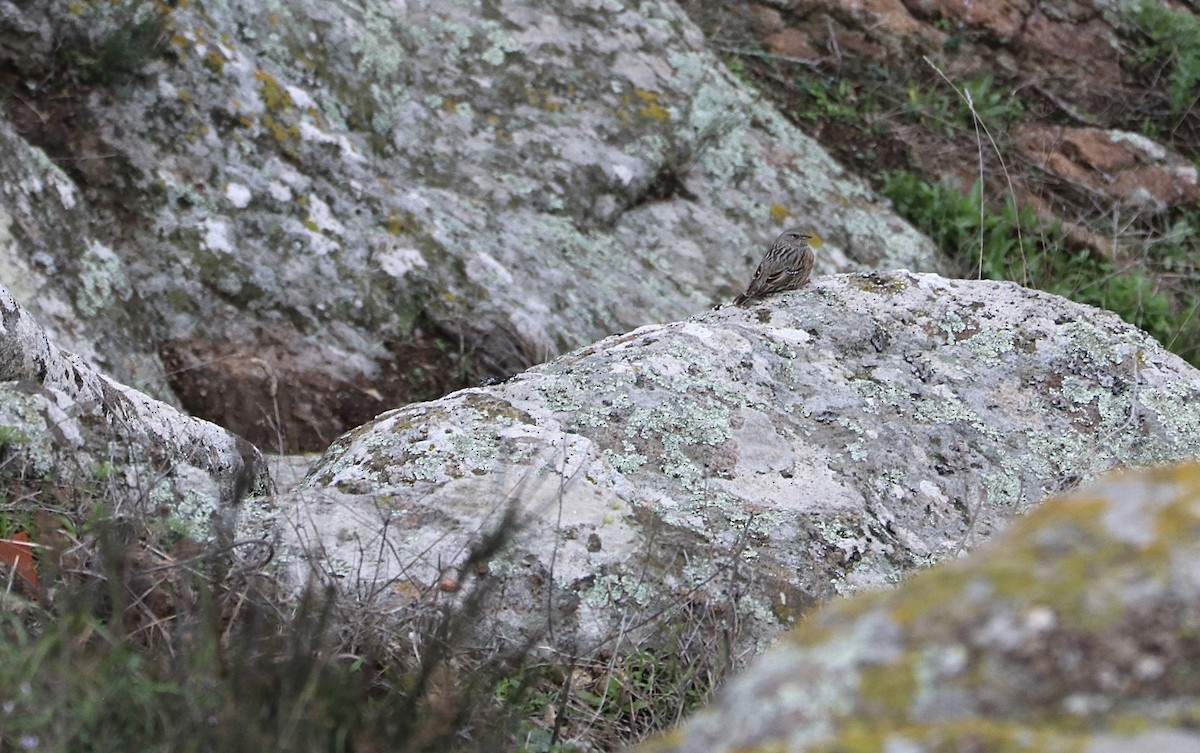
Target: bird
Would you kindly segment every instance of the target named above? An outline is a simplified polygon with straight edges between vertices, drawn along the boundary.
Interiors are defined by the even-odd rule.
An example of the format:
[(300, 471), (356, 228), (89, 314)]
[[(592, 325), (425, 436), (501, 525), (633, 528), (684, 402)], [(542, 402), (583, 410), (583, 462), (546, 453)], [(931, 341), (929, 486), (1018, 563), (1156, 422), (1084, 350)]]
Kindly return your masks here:
[(782, 233), (767, 252), (756, 270), (746, 291), (733, 300), (734, 305), (741, 306), (754, 299), (778, 292), (797, 289), (808, 283), (816, 256), (809, 244), (812, 234), (801, 229), (791, 229)]

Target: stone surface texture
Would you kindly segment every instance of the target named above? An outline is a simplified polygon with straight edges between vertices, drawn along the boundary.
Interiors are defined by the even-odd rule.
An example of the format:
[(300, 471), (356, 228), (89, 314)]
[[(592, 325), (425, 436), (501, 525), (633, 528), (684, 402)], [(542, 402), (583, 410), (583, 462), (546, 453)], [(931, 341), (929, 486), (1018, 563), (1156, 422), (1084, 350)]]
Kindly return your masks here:
[(62, 508), (77, 499), (82, 505), (103, 499), (115, 517), (137, 514), (164, 518), (173, 531), (200, 540), (209, 540), (224, 526), (228, 531), (235, 516), (229, 512), (244, 496), (266, 494), (270, 483), (260, 452), (244, 440), (215, 425), (190, 416), (93, 371), (76, 356), (65, 353), (49, 342), (46, 333), (4, 288), (0, 286), (0, 479), (6, 500), (17, 506), (31, 500), (38, 509), (54, 509), (65, 515), (74, 510)]
[[(165, 400), (164, 380), (192, 413), (218, 422), (260, 444), (321, 449), (338, 434), (397, 404), (460, 387), (459, 371), (502, 377), (604, 336), (688, 316), (740, 290), (767, 244), (790, 223), (809, 222), (825, 240), (818, 269), (825, 272), (874, 267), (940, 270), (930, 242), (892, 214), (889, 206), (723, 68), (686, 15), (674, 3), (597, 0), (572, 4), (444, 2), (124, 2), (0, 3), (0, 72), (18, 90), (0, 123), (0, 167), (9, 177), (0, 200), (1, 280), (29, 307), (50, 281), (68, 273), (51, 314), (70, 320), (53, 331), (88, 330), (91, 309), (118, 309), (102, 318), (136, 322), (126, 340), (78, 350), (121, 380), (143, 385)], [(17, 139), (37, 146), (56, 161), (55, 167)]]
[(1195, 633), (1200, 607), (1200, 464), (1122, 474), (1048, 503), (969, 558), (915, 575), (895, 591), (857, 596), (822, 609), (725, 688), (714, 705), (677, 730), (637, 749), (643, 753), (796, 752), (826, 750), (940, 751), (945, 750), (1067, 750), (1147, 753), (1200, 750), (1200, 737), (1195, 728), (1195, 699), (1200, 693), (1200, 643)]
[[(1115, 466), (1157, 463), (1200, 454), (1200, 373), (1112, 314), (1006, 283), (959, 281), (903, 272), (825, 276), (800, 291), (606, 339), (497, 384), (390, 411), (335, 441), (296, 491), (278, 501), (277, 519), (299, 583), (313, 570), (384, 612), (460, 600), (476, 586), (490, 590), (486, 626), (517, 642), (536, 636), (562, 650), (588, 652), (615, 639), (657, 641), (690, 618), (731, 636), (741, 655), (757, 649), (819, 601), (838, 594), (897, 583), (906, 571), (958, 556), (1052, 494)], [(473, 555), (507, 514), (521, 524), (507, 547), (481, 565)]]

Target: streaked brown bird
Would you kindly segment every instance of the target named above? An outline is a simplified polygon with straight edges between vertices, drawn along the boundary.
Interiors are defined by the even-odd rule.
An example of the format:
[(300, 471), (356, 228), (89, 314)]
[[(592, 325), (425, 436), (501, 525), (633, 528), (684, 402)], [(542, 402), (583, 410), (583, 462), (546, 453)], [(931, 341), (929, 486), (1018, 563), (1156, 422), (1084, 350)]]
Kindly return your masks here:
[(811, 234), (799, 229), (792, 229), (781, 234), (768, 251), (757, 268), (746, 291), (733, 300), (734, 305), (742, 306), (751, 300), (778, 292), (796, 289), (808, 283), (816, 256), (809, 245)]

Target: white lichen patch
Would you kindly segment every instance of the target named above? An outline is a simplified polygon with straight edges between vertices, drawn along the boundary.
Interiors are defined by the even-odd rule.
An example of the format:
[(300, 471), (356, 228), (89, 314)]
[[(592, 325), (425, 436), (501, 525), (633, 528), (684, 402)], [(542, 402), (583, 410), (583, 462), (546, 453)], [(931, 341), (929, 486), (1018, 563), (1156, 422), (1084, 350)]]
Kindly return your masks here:
[(340, 236), (346, 235), (346, 227), (334, 217), (333, 213), (328, 204), (314, 194), (308, 194), (308, 221), (314, 224), (319, 231)]
[(414, 248), (392, 247), (380, 252), (375, 255), (375, 259), (381, 269), (390, 276), (396, 279), (401, 279), (414, 269), (428, 267), (427, 263), (420, 251)]
[(215, 524), (220, 507), (218, 494), (215, 488), (204, 494), (199, 484), (208, 482), (206, 476), (195, 469), (180, 469), (191, 483), (186, 491), (182, 491), (176, 482), (164, 481), (152, 487), (147, 498), (156, 508), (169, 510), (167, 524), (175, 532), (198, 542), (209, 542), (216, 538)]
[(1137, 150), (1142, 158), (1154, 162), (1160, 162), (1166, 159), (1168, 154), (1165, 147), (1143, 135), (1131, 132), (1114, 129), (1108, 132), (1109, 140), (1113, 143), (1127, 143)]
[(226, 198), (234, 208), (243, 209), (248, 206), (252, 198), (252, 193), (248, 187), (240, 183), (231, 182), (226, 185), (225, 192)]
[(201, 223), (202, 233), (201, 239), (204, 247), (211, 251), (233, 255), (236, 250), (232, 237), (232, 227), (228, 221), (219, 217), (208, 217)]
[(63, 208), (68, 210), (73, 209), (76, 205), (76, 190), (73, 183), (56, 170), (48, 176), (58, 195), (61, 204)]
[(510, 271), (489, 253), (480, 250), (467, 265), (467, 271), (471, 279), (490, 286), (497, 284), (512, 285), (515, 281)]
[[(1191, 387), (1181, 383), (1165, 384), (1159, 387), (1141, 389), (1136, 394), (1139, 405), (1152, 411), (1156, 420), (1162, 423), (1178, 447), (1192, 448), (1193, 456), (1200, 457), (1200, 424), (1200, 402), (1189, 397), (1200, 384), (1200, 379), (1195, 379)], [(1132, 418), (1141, 419), (1141, 409), (1136, 406)], [(1152, 456), (1158, 462), (1166, 457), (1162, 455), (1156, 454)]]
[(493, 66), (501, 66), (505, 61), (507, 54), (521, 52), (524, 48), (520, 41), (505, 31), (496, 28), (487, 33), (488, 48), (480, 56), (483, 61)]
[[(1081, 320), (1068, 322), (1060, 326), (1060, 331), (1070, 342), (1069, 351), (1083, 360), (1092, 362), (1100, 366), (1120, 364), (1128, 350), (1123, 346), (1131, 339), (1128, 332), (1116, 342), (1111, 331), (1103, 330), (1090, 322)], [(1143, 340), (1147, 337), (1143, 334), (1139, 339)]]
[(279, 202), (290, 204), (294, 196), (290, 187), (278, 181), (273, 180), (267, 183), (267, 189), (272, 198)]
[(654, 585), (638, 577), (619, 573), (599, 575), (591, 587), (580, 594), (580, 598), (591, 607), (598, 608), (646, 605), (652, 603), (655, 595)]
[(946, 310), (941, 316), (938, 321), (938, 325), (941, 330), (945, 332), (951, 341), (955, 340), (957, 334), (963, 332), (966, 328), (966, 324), (958, 313), (952, 310)]

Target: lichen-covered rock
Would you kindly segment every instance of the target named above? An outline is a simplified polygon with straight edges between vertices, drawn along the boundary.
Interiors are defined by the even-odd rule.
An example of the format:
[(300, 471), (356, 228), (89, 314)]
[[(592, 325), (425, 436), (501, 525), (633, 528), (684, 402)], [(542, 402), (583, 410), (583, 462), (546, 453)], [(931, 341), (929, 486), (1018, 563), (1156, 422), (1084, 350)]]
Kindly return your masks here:
[(142, 514), (163, 517), (171, 530), (201, 540), (210, 538), (234, 516), (224, 514), (246, 494), (265, 494), (269, 482), (260, 453), (246, 441), (211, 423), (180, 414), (175, 409), (94, 372), (76, 356), (60, 351), (4, 288), (0, 286), (0, 492), (16, 510), (26, 500), (38, 509), (105, 504), (114, 515)]
[[(460, 374), (506, 375), (609, 334), (690, 315), (743, 286), (765, 245), (787, 224), (812, 222), (825, 241), (817, 268), (826, 272), (866, 266), (938, 268), (931, 243), (896, 217), (873, 193), (724, 70), (687, 17), (672, 2), (385, 2), (97, 2), (0, 4), (0, 61), (19, 72), (21, 96), (5, 101), (19, 134), (59, 160), (91, 213), (90, 233), (110, 254), (114, 278), (97, 284), (109, 306), (125, 307), (132, 288), (148, 340), (126, 358), (162, 358), (183, 406), (266, 445), (322, 449), (334, 436), (392, 406), (461, 386)], [(85, 256), (86, 232), (76, 244), (52, 231), (58, 200), (51, 195), (44, 217), (13, 225), (11, 243), (28, 265), (61, 266)]]
[(173, 396), (157, 353), (152, 346), (153, 334), (124, 258), (129, 256), (128, 248), (118, 253), (91, 230), (92, 214), (75, 182), (40, 149), (32, 146), (17, 134), (11, 124), (0, 118), (0, 237), (0, 280), (57, 345), (71, 352), (89, 366), (142, 391), (172, 402)]
[(787, 752), (840, 750), (935, 751), (1081, 750), (1138, 753), (1200, 750), (1196, 700), (1200, 695), (1200, 643), (1195, 630), (1200, 610), (1200, 465), (1194, 464), (1118, 475), (1045, 505), (970, 558), (914, 576), (893, 592), (862, 595), (824, 608), (725, 687), (715, 704), (679, 729), (637, 749), (643, 753)]
[(448, 574), (453, 577), (507, 512), (520, 523), (507, 548), (489, 559), (482, 583), (493, 592), (485, 626), (509, 636), (547, 631), (568, 650), (587, 650), (623, 632), (655, 641), (657, 628), (702, 617), (743, 648), (770, 639), (818, 600), (855, 589), (896, 583), (905, 571), (957, 555), (1051, 494), (1117, 465), (1152, 463), (1200, 454), (1200, 374), (1114, 315), (1014, 285), (899, 273), (822, 277), (803, 290), (772, 297), (747, 309), (729, 307), (670, 325), (645, 327), (568, 354), (506, 382), (391, 411), (335, 441), (296, 493), (281, 502), (292, 553), (384, 610), (455, 596), (434, 588)]

